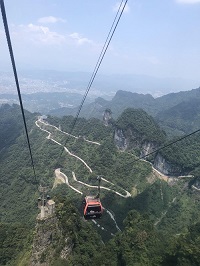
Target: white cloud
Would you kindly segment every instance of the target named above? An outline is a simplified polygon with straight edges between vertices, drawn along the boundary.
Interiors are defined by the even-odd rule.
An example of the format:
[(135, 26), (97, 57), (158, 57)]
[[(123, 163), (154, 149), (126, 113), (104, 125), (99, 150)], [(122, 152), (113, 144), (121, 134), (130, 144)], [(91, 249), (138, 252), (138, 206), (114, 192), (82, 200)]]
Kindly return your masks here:
[(57, 45), (62, 43), (65, 42), (66, 37), (63, 35), (56, 32), (52, 31), (47, 27), (42, 26), (38, 25), (35, 25), (31, 23), (32, 24), (25, 25), (21, 25), (15, 29), (14, 35), (18, 37), (26, 39), (28, 41), (35, 42), (33, 43), (39, 44), (37, 43), (41, 44), (41, 43), (50, 45), (55, 44)]
[[(122, 2), (121, 8), (120, 5), (121, 3), (119, 2), (117, 2), (113, 8), (113, 11), (116, 12), (117, 12), (119, 8), (120, 7), (120, 11), (123, 9), (125, 3), (123, 3)], [(126, 5), (123, 12), (128, 13), (130, 10), (130, 8), (128, 4), (126, 4)]]
[(78, 45), (82, 45), (86, 43), (91, 44), (93, 43), (93, 41), (88, 39), (89, 38), (80, 37), (82, 36), (78, 33), (76, 32), (69, 35), (69, 36), (76, 41)]
[(38, 23), (46, 24), (50, 23), (65, 22), (66, 22), (64, 19), (51, 16), (47, 16), (49, 17), (43, 17), (38, 19)]
[[(55, 31), (52, 31), (49, 27), (41, 25), (37, 25), (31, 23), (27, 25), (17, 25), (19, 26), (12, 25), (12, 35), (15, 39), (18, 42), (22, 42), (22, 40), (26, 43), (37, 45), (49, 46), (54, 45), (68, 45), (72, 46), (76, 45), (80, 46), (85, 45), (95, 48), (98, 46), (95, 42), (87, 38), (76, 32), (68, 34), (62, 34)], [(0, 33), (1, 35), (1, 30)]]
[(193, 4), (200, 3), (200, 0), (176, 0), (177, 3), (186, 4)]

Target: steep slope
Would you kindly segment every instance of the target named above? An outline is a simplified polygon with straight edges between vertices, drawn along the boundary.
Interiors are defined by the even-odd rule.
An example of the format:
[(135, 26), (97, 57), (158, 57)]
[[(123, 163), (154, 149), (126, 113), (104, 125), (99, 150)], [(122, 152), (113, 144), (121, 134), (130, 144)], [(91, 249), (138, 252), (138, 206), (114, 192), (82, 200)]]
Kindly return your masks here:
[(128, 108), (123, 112), (117, 120), (116, 123), (117, 126), (124, 130), (128, 130), (128, 128), (132, 127), (134, 131), (136, 131), (138, 135), (143, 135), (143, 140), (152, 141), (159, 142), (157, 143), (162, 143), (165, 139), (165, 135), (163, 131), (161, 130), (152, 117), (147, 114), (146, 112), (141, 109), (136, 109)]
[[(174, 235), (188, 232), (188, 226), (200, 221), (200, 207), (196, 203), (199, 199), (199, 192), (190, 185), (193, 177), (178, 180), (174, 179), (170, 184), (158, 179), (151, 164), (138, 159), (136, 154), (145, 148), (142, 144), (146, 142), (161, 145), (165, 139), (165, 135), (152, 118), (142, 110), (126, 109), (116, 122), (112, 121), (112, 125), (104, 126), (102, 122), (96, 119), (87, 120), (82, 118), (77, 120), (77, 124), (73, 132), (69, 131), (73, 122), (73, 117), (63, 117), (62, 119), (51, 117), (38, 119), (33, 113), (27, 120), (38, 181), (38, 185), (33, 182), (33, 174), (25, 137), (19, 129), (19, 137), (14, 137), (14, 143), (1, 153), (0, 162), (0, 178), (1, 182), (0, 193), (1, 206), (0, 207), (2, 230), (8, 230), (8, 234), (3, 236), (3, 241), (0, 241), (0, 251), (4, 258), (3, 262), (14, 266), (29, 265), (24, 262), (38, 261), (39, 265), (66, 265), (66, 260), (69, 265), (85, 265), (105, 261), (106, 265), (131, 265), (132, 262), (147, 265), (165, 265), (164, 262), (177, 252), (175, 260), (179, 256)], [(195, 175), (198, 175), (199, 145), (199, 135), (195, 136), (194, 142), (188, 139), (161, 155), (186, 170), (195, 168)], [(36, 228), (34, 246), (31, 252), (32, 233), (38, 211), (36, 204), (39, 195), (38, 190), (39, 182), (49, 187), (49, 192), (56, 202), (56, 220), (42, 221)], [(103, 218), (94, 224), (82, 220), (82, 205), (83, 195), (96, 195), (96, 179), (97, 175), (103, 175), (101, 194), (102, 203), (105, 208)], [(118, 150), (113, 140), (116, 128), (122, 130), (125, 136), (130, 142), (131, 152)], [(58, 167), (65, 177), (62, 184), (51, 190), (55, 179), (54, 172)], [(46, 252), (39, 252), (43, 239), (46, 239)], [(22, 251), (19, 255), (11, 250), (19, 239), (16, 249)], [(27, 230), (19, 237), (20, 230), (23, 226)], [(169, 250), (164, 248), (168, 246), (167, 238), (172, 245)], [(13, 240), (10, 240), (13, 230), (16, 230)], [(13, 227), (17, 221), (20, 227)], [(105, 247), (101, 241), (101, 236), (105, 243)], [(21, 112), (14, 109), (17, 115)], [(196, 254), (192, 246), (192, 254)], [(178, 161), (182, 159), (182, 165)], [(132, 211), (136, 209), (139, 213)], [(58, 227), (58, 231), (53, 230)], [(139, 143), (138, 147), (135, 143)], [(55, 223), (55, 227), (51, 224)], [(163, 237), (165, 233), (167, 237)]]
[[(164, 149), (159, 152), (155, 159), (154, 165), (161, 171), (165, 168), (166, 162), (170, 162), (170, 164), (174, 166), (172, 172), (166, 173), (164, 174), (175, 175), (173, 176), (182, 175), (186, 175), (193, 172), (199, 166), (200, 162), (200, 133), (197, 133), (193, 135)], [(158, 166), (158, 163), (160, 160), (159, 156), (161, 155), (164, 159)], [(175, 137), (174, 142), (176, 139)]]
[(57, 205), (56, 214), (52, 217), (42, 220), (37, 221), (36, 230), (33, 242), (33, 247), (29, 265), (33, 266), (40, 265), (81, 265), (85, 266), (93, 264), (93, 258), (96, 253), (96, 250), (102, 249), (103, 245), (100, 237), (93, 229), (91, 223), (85, 223), (79, 215), (77, 209), (73, 206), (72, 202), (66, 200), (65, 198), (59, 197), (56, 201)]
[(179, 130), (181, 134), (181, 132), (185, 133), (189, 133), (196, 130), (200, 128), (200, 98), (199, 99), (194, 98), (187, 101), (184, 101), (171, 108), (164, 111), (159, 112), (156, 116), (156, 119), (160, 125), (161, 123), (163, 127), (171, 128), (171, 130), (175, 131)]
[(166, 138), (165, 134), (156, 123), (153, 118), (146, 113), (146, 112), (141, 109), (137, 110), (137, 109), (128, 108), (120, 115), (116, 122), (115, 126), (116, 126), (114, 139), (117, 146), (121, 149), (126, 150), (126, 149), (131, 150), (131, 149), (140, 151), (141, 156), (145, 155), (151, 152), (157, 148), (164, 142)]
[[(7, 148), (12, 144), (14, 143), (17, 137), (19, 137), (23, 128), (23, 122), (20, 107), (17, 105), (13, 105), (11, 106), (7, 104), (0, 106), (0, 130), (1, 134), (0, 143), (0, 151)], [(31, 115), (29, 112), (25, 112), (27, 119), (30, 119)]]

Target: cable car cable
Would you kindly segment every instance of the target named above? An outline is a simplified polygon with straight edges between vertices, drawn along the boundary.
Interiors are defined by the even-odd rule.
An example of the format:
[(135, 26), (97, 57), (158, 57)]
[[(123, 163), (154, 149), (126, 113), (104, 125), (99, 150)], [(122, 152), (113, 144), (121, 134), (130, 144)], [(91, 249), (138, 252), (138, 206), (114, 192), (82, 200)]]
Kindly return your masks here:
[[(113, 23), (110, 30), (103, 47), (99, 57), (96, 65), (93, 72), (89, 82), (87, 88), (80, 105), (76, 115), (72, 124), (72, 126), (69, 134), (73, 134), (72, 133), (74, 129), (81, 110), (88, 94), (94, 81), (94, 80), (99, 69), (104, 57), (107, 50), (114, 34), (120, 20), (128, 0), (126, 0), (123, 6), (122, 8), (122, 6), (123, 0), (119, 6), (118, 10)], [(59, 157), (60, 158), (62, 154), (64, 149), (62, 149), (62, 151)], [(68, 138), (65, 142), (64, 146), (66, 145)], [(118, 19), (117, 18), (117, 17), (118, 13), (119, 15)], [(120, 15), (119, 13), (120, 9), (121, 9)], [(116, 22), (116, 23), (114, 27), (115, 20)], [(112, 34), (111, 32), (112, 30)]]
[(124, 1), (125, 0), (122, 0), (120, 4), (117, 12), (111, 27), (106, 39), (105, 43), (104, 44), (100, 54), (97, 62), (95, 66), (94, 70), (92, 74), (89, 82), (87, 88), (89, 87), (91, 82), (92, 82), (92, 78), (95, 74), (95, 72), (101, 59), (104, 49), (105, 51), (106, 45), (107, 43), (112, 30), (114, 26), (115, 22), (117, 18), (122, 5)]
[[(108, 34), (105, 42), (102, 49), (97, 62), (95, 66), (94, 70), (92, 74), (89, 82), (87, 88), (88, 89), (92, 81), (92, 79), (95, 74), (95, 72), (97, 68), (99, 63), (104, 50), (105, 50), (106, 45), (108, 41), (109, 37), (114, 26), (116, 20), (118, 16), (120, 10), (124, 1), (125, 0), (122, 0), (120, 4), (115, 17), (111, 27)], [(93, 113), (93, 112), (94, 111), (90, 112)]]
[(150, 155), (151, 155), (161, 150), (174, 144), (186, 138), (199, 132), (200, 132), (200, 129), (197, 130), (187, 135), (185, 135), (185, 136), (178, 139), (172, 142), (162, 146), (162, 147), (159, 148), (139, 158), (133, 161), (131, 164), (147, 157)]
[(7, 21), (6, 13), (5, 9), (4, 2), (3, 0), (0, 0), (0, 4), (1, 8), (3, 22), (8, 45), (11, 61), (13, 69), (14, 76), (18, 94), (21, 110), (24, 124), (26, 136), (27, 138), (27, 142), (30, 154), (31, 162), (33, 170), (35, 183), (36, 181), (36, 174), (33, 159), (30, 143), (29, 138), (27, 127), (24, 110), (22, 100), (19, 84), (17, 72), (12, 46), (11, 40), (9, 32), (9, 29)]
[[(102, 62), (109, 45), (116, 29), (121, 18), (123, 12), (128, 1), (129, 0), (126, 0), (120, 14), (115, 26), (110, 37), (104, 50), (104, 52), (101, 52), (102, 54), (101, 58), (98, 59), (99, 63), (98, 62), (98, 66), (94, 67), (97, 69), (94, 72), (94, 73), (91, 78), (85, 93), (80, 106), (77, 113), (72, 126), (71, 132), (72, 132), (74, 128), (79, 115), (86, 98), (90, 90), (97, 73)], [(121, 6), (120, 4), (119, 9), (120, 11)]]

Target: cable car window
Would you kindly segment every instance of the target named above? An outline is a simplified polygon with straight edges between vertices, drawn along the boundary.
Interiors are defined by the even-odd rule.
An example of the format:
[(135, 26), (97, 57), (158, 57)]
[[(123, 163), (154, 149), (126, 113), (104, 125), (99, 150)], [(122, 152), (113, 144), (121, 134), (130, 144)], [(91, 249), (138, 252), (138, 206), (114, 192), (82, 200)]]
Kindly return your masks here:
[(101, 207), (99, 206), (88, 206), (87, 211), (89, 212), (93, 211), (91, 212), (101, 212)]

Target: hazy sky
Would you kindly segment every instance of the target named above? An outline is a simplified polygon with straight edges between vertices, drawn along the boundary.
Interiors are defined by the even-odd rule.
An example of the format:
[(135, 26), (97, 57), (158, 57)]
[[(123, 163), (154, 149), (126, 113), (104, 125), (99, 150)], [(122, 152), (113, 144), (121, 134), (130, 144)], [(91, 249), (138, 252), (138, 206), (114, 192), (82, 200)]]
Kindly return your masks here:
[[(120, 2), (113, 0), (33, 0), (4, 0), (17, 68), (22, 69), (45, 69), (75, 71), (85, 71), (92, 72), (116, 13), (116, 9)], [(129, 0), (128, 5), (121, 19), (100, 69), (100, 73), (124, 73), (143, 74), (158, 77), (179, 77), (200, 80), (200, 0)], [(2, 20), (1, 18), (0, 23), (0, 69), (10, 69), (10, 60)]]

